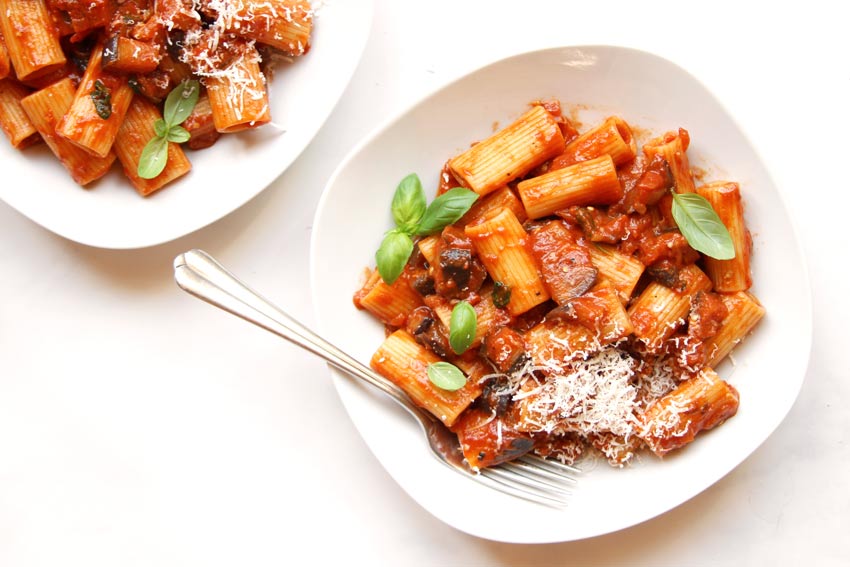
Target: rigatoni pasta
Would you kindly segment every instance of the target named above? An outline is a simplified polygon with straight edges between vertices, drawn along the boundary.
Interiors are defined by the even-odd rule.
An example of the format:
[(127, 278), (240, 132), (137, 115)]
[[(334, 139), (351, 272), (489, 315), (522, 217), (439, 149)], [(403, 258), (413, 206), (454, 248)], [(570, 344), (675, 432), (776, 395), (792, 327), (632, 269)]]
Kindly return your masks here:
[(735, 249), (735, 257), (727, 260), (720, 260), (710, 257), (705, 259), (706, 271), (713, 283), (715, 290), (723, 292), (735, 292), (748, 290), (752, 284), (750, 272), (750, 256), (751, 242), (749, 233), (746, 229), (744, 218), (743, 204), (738, 183), (720, 181), (703, 185), (697, 188), (697, 193), (702, 196), (710, 203), (729, 232)]
[(742, 341), (765, 315), (765, 309), (754, 295), (747, 292), (735, 292), (737, 293), (721, 294), (721, 298), (727, 309), (727, 314), (720, 325), (716, 334), (705, 341), (706, 366), (716, 367), (732, 350), (738, 343)]
[(11, 63), (9, 59), (9, 55), (3, 37), (2, 30), (2, 26), (0, 26), (0, 79), (4, 79), (10, 75), (11, 71)]
[(617, 166), (631, 163), (635, 158), (637, 154), (636, 142), (629, 125), (621, 117), (613, 116), (607, 118), (600, 124), (583, 133), (568, 143), (563, 153), (552, 160), (551, 169), (559, 169), (579, 162), (597, 158), (608, 154)]
[(309, 48), (309, 42), (312, 29), (313, 12), (309, 3), (303, 0), (234, 0), (232, 12), (232, 23), (227, 27), (228, 31), (276, 48), (290, 56), (304, 55)]
[[(449, 160), (440, 177), (439, 194), (463, 190), (478, 200), (431, 233), (410, 232), (414, 247), (397, 280), (388, 285), (375, 269), (355, 296), (355, 305), (368, 311), (387, 327), (388, 337), (373, 357), (372, 366), (406, 391), (414, 401), (451, 426), (471, 467), (495, 466), (530, 451), (570, 463), (584, 454), (599, 453), (614, 466), (626, 466), (643, 449), (661, 456), (690, 444), (700, 433), (736, 415), (739, 393), (714, 370), (766, 313), (752, 291), (729, 290), (721, 281), (735, 279), (718, 274), (736, 271), (691, 247), (688, 233), (671, 214), (672, 192), (695, 192), (688, 158), (689, 134), (683, 128), (649, 140), (640, 154), (634, 131), (624, 118), (615, 116), (578, 133), (560, 114), (560, 104), (535, 103), (521, 119)], [(749, 245), (737, 183), (709, 182), (699, 188), (727, 226), (737, 254), (749, 262)], [(556, 153), (530, 141), (530, 134), (552, 124), (558, 125), (570, 141)], [(467, 380), (459, 391), (428, 373), (436, 363), (450, 364)], [(452, 179), (466, 189), (449, 189)], [(380, 289), (378, 301), (365, 301)]]
[(695, 295), (701, 291), (711, 290), (711, 280), (695, 265), (688, 265), (680, 271), (677, 281), (672, 287), (656, 281), (650, 283), (629, 307), (629, 316), (635, 328), (635, 335), (651, 353), (657, 353), (662, 349), (665, 343), (685, 321)]
[(656, 156), (661, 156), (668, 166), (673, 177), (676, 190), (681, 193), (691, 193), (695, 191), (695, 186), (688, 157), (686, 152), (690, 143), (690, 137), (685, 129), (680, 129), (676, 132), (668, 132), (661, 136), (654, 138), (645, 144), (643, 149), (647, 159), (651, 161)]
[(516, 187), (529, 217), (535, 219), (551, 215), (560, 210), (579, 205), (601, 204), (605, 205), (615, 203), (623, 194), (612, 157), (606, 154), (596, 158), (585, 161), (535, 177), (521, 181)]
[(461, 390), (450, 392), (439, 389), (430, 382), (427, 376), (427, 365), (441, 360), (439, 357), (416, 342), (413, 336), (403, 330), (399, 330), (389, 336), (372, 357), (371, 366), (410, 395), (414, 402), (428, 410), (446, 425), (451, 426), (463, 410), (467, 408), (480, 393), (480, 387), (472, 380)]
[(21, 99), (21, 105), (32, 123), (52, 151), (78, 184), (85, 186), (105, 175), (114, 161), (116, 156), (111, 151), (102, 157), (93, 156), (83, 149), (57, 134), (56, 129), (60, 118), (71, 107), (75, 91), (71, 78), (66, 78), (44, 89), (40, 90)]
[(563, 151), (564, 147), (564, 139), (556, 120), (541, 106), (534, 106), (509, 126), (488, 139), (473, 146), (465, 152), (450, 160), (449, 166), (453, 174), (468, 187), (480, 195), (485, 195), (500, 188)]
[(48, 74), (66, 63), (66, 58), (54, 28), (44, 0), (0, 0), (0, 28), (17, 80), (24, 81)]
[(113, 149), (122, 165), (126, 176), (140, 195), (146, 196), (160, 189), (172, 181), (188, 173), (191, 169), (191, 164), (178, 144), (168, 141), (168, 160), (163, 171), (152, 179), (141, 178), (137, 173), (141, 156), (147, 141), (154, 135), (154, 123), (162, 117), (156, 106), (143, 98), (138, 97), (133, 100), (119, 129), (116, 133)]
[(109, 153), (111, 149), (134, 95), (126, 76), (113, 74), (103, 70), (102, 63), (103, 44), (99, 43), (94, 46), (84, 74), (77, 86), (73, 102), (56, 127), (57, 134), (86, 150), (94, 156), (103, 157)]
[(239, 60), (228, 68), (228, 73), (211, 75), (205, 78), (215, 129), (222, 133), (235, 132), (268, 123), (271, 119), (264, 77), (259, 68), (260, 57), (254, 46), (246, 42), (238, 42), (238, 49), (243, 53)]
[(21, 100), (30, 94), (30, 90), (15, 81), (7, 79), (0, 79), (0, 128), (4, 131), (12, 146), (16, 148), (23, 148), (38, 140), (38, 132), (21, 105)]
[(507, 305), (508, 312), (515, 316), (523, 313), (549, 299), (549, 295), (539, 274), (533, 257), (525, 246), (526, 233), (514, 214), (508, 209), (504, 208), (480, 223), (465, 227), (465, 232), (472, 242), (478, 254), (494, 281), (503, 283), (511, 288), (511, 297)]

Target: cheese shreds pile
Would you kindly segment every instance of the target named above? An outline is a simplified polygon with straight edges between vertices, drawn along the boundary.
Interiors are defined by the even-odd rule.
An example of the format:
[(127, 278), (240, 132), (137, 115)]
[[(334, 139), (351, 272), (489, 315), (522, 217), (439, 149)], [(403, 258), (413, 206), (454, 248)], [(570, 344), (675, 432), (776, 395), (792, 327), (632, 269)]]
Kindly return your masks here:
[(215, 19), (206, 27), (198, 26), (186, 32), (183, 42), (185, 48), (181, 55), (181, 60), (190, 66), (194, 74), (202, 78), (222, 78), (228, 85), (227, 97), (236, 109), (241, 108), (246, 100), (261, 100), (265, 95), (265, 76), (262, 83), (247, 78), (246, 66), (261, 62), (254, 40), (235, 38), (231, 32), (250, 22), (255, 29), (272, 29), (274, 19), (292, 20), (291, 8), (273, 4), (269, 2), (247, 5), (241, 0), (193, 0), (193, 8), (196, 13), (203, 13)]
[(672, 361), (667, 358), (663, 358), (654, 362), (640, 361), (636, 374), (636, 386), (638, 393), (638, 405), (643, 411), (655, 401), (676, 388), (681, 378), (674, 368)]
[(607, 432), (626, 437), (633, 433), (634, 414), (636, 409), (637, 390), (632, 382), (637, 364), (636, 360), (616, 347), (608, 347), (584, 358), (565, 362), (548, 361), (544, 367), (547, 378), (541, 380), (533, 372), (542, 368), (529, 365), (512, 378), (513, 397), (520, 405), (525, 425), (535, 430), (553, 433), (577, 432), (584, 435)]

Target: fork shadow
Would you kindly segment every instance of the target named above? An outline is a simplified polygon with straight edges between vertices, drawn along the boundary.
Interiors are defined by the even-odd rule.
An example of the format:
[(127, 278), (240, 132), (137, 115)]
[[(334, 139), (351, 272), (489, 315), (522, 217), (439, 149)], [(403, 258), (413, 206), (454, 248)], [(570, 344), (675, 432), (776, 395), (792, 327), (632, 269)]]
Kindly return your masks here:
[(125, 250), (103, 249), (81, 244), (52, 235), (67, 254), (86, 266), (93, 276), (107, 281), (108, 285), (118, 287), (129, 293), (159, 294), (174, 287), (172, 262), (178, 254), (192, 248), (202, 248), (225, 256), (228, 250), (238, 247), (241, 240), (277, 193), (285, 193), (285, 187), (279, 187), (278, 181), (238, 209), (224, 217), (194, 232), (172, 241), (151, 247)]

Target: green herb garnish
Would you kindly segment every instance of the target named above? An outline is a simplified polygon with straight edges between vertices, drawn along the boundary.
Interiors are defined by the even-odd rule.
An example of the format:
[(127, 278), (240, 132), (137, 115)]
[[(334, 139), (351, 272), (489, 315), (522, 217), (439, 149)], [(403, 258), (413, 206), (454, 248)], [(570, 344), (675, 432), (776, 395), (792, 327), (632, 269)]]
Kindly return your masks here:
[(425, 211), (420, 221), (416, 231), (418, 235), (426, 236), (440, 231), (447, 226), (456, 222), (469, 210), (478, 197), (476, 193), (468, 189), (456, 187), (437, 197)]
[(672, 190), (673, 195), (672, 214), (682, 234), (692, 248), (706, 255), (719, 260), (731, 259), (735, 257), (735, 251), (732, 239), (727, 229), (707, 199), (696, 193), (687, 193), (679, 194)]
[(111, 96), (111, 92), (100, 80), (96, 80), (94, 83), (93, 89), (90, 95), (97, 113), (99, 117), (105, 120), (109, 119), (112, 113)]
[(461, 388), (465, 385), (467, 380), (463, 373), (456, 366), (447, 362), (441, 361), (427, 365), (427, 372), (429, 379), (434, 385), (444, 390), (451, 391), (455, 391)]
[(426, 198), (420, 180), (416, 174), (409, 174), (398, 185), (394, 195), (391, 207), (393, 216), (397, 227), (408, 234), (412, 234), (416, 231), (418, 224), (426, 210)]
[(149, 179), (157, 177), (164, 169), (168, 159), (168, 142), (183, 143), (189, 140), (191, 134), (184, 128), (180, 124), (186, 120), (194, 108), (199, 98), (200, 84), (195, 80), (186, 80), (172, 90), (166, 99), (163, 112), (163, 118), (157, 120), (154, 124), (155, 135), (147, 144), (141, 154), (137, 171), (140, 178)]
[(433, 234), (460, 219), (478, 198), (477, 194), (465, 188), (454, 188), (439, 196), (426, 207), (426, 198), (417, 174), (410, 174), (399, 183), (394, 194), (391, 210), (397, 227), (387, 232), (376, 254), (377, 267), (382, 279), (388, 284), (392, 284), (401, 274), (413, 250), (412, 236)]
[(504, 308), (509, 304), (511, 296), (511, 290), (510, 286), (499, 281), (496, 281), (493, 288), (492, 297), (493, 304), (498, 308)]
[(471, 304), (466, 301), (460, 301), (454, 306), (450, 320), (449, 341), (451, 347), (456, 354), (463, 354), (471, 345), (476, 333), (477, 327), (477, 315), (475, 310)]
[(376, 253), (376, 259), (378, 270), (383, 280), (390, 284), (400, 276), (413, 249), (414, 244), (409, 234), (398, 229), (395, 229), (388, 232), (385, 236), (380, 247)]

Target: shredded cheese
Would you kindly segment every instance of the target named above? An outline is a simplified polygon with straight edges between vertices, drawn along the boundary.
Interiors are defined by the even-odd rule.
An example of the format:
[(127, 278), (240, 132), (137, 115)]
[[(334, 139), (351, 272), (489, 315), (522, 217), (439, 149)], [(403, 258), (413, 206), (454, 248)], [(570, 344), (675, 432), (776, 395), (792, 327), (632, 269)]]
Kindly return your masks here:
[[(519, 402), (525, 426), (533, 431), (559, 434), (569, 432), (577, 432), (583, 435), (606, 432), (627, 436), (632, 434), (637, 391), (632, 382), (637, 361), (617, 347), (607, 347), (595, 353), (568, 361), (547, 360), (541, 365), (535, 366), (530, 363), (510, 377), (509, 384), (514, 401)], [(545, 379), (538, 378), (539, 373), (545, 375)]]

